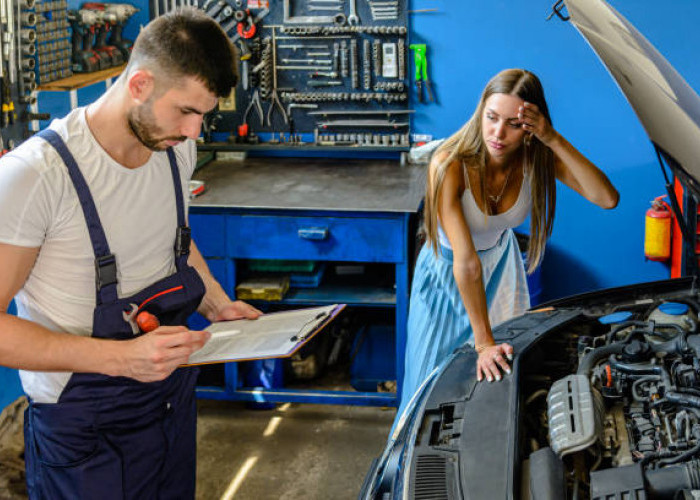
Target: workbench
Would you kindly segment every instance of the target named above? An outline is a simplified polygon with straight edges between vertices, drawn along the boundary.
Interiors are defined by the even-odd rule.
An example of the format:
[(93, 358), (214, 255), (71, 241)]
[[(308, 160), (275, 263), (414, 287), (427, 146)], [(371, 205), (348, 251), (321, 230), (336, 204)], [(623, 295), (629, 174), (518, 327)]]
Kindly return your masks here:
[[(425, 167), (403, 166), (392, 160), (280, 158), (258, 158), (235, 162), (214, 161), (195, 172), (194, 179), (204, 181), (206, 191), (191, 202), (189, 219), (194, 239), (216, 278), (232, 297), (235, 291), (237, 259), (308, 260), (341, 263), (383, 263), (395, 272), (393, 287), (326, 286), (322, 283), (318, 288), (292, 289), (277, 303), (300, 307), (345, 302), (348, 306), (394, 308), (395, 343), (397, 392), (401, 394), (409, 293), (409, 274), (413, 256), (416, 216), (425, 190)], [(224, 366), (224, 387), (198, 387), (197, 394), (200, 398), (270, 402), (296, 402), (382, 406), (396, 406), (398, 401), (395, 393), (254, 388), (241, 386), (235, 362)]]

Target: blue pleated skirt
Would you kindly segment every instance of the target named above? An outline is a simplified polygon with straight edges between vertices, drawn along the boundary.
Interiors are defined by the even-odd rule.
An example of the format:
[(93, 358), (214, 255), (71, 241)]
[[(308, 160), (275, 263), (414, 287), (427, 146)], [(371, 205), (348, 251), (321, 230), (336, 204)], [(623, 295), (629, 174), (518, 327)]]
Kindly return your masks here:
[[(401, 410), (428, 375), (457, 348), (468, 342), (473, 344), (472, 328), (453, 275), (453, 258), (451, 249), (441, 247), (437, 256), (427, 244), (422, 248), (417, 261), (412, 284), (407, 329), (407, 340), (405, 360), (405, 370), (399, 415)], [(503, 234), (496, 245), (492, 248), (478, 252), (481, 262), (490, 322), (493, 327), (527, 310), (530, 305), (526, 274), (522, 258), (514, 232), (508, 229)]]

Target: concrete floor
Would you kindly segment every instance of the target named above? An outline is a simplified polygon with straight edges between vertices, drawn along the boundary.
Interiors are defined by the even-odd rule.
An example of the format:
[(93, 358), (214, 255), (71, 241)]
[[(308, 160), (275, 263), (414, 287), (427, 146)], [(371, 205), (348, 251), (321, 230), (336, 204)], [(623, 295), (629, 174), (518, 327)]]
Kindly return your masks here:
[(371, 461), (381, 454), (395, 414), (395, 409), (343, 406), (299, 404), (281, 404), (271, 410), (254, 410), (241, 403), (199, 400), (198, 438), (197, 500), (264, 499), (303, 500), (326, 499), (340, 500), (356, 499)]

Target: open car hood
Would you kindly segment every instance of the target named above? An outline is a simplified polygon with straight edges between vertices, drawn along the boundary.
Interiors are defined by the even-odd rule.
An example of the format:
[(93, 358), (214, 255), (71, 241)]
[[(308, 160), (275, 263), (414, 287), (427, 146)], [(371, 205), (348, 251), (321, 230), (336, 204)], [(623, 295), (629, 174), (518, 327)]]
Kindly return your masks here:
[(651, 140), (684, 185), (692, 190), (696, 197), (700, 196), (700, 97), (668, 62), (646, 39), (642, 34), (614, 9), (603, 0), (564, 0), (572, 23), (587, 41), (611, 74), (635, 112)]

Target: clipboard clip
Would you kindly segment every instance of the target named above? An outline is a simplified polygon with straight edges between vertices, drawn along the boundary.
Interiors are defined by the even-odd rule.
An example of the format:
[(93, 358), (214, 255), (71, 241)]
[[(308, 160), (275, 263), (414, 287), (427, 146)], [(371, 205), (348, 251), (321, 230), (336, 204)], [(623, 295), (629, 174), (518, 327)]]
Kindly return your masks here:
[(315, 327), (310, 329), (304, 333), (300, 333), (291, 337), (289, 341), (294, 343), (305, 340), (307, 336), (316, 330), (316, 323), (320, 320), (328, 317), (330, 313), (323, 311), (325, 312), (321, 312), (313, 318), (305, 323), (300, 329), (300, 332), (303, 332), (310, 324)]

